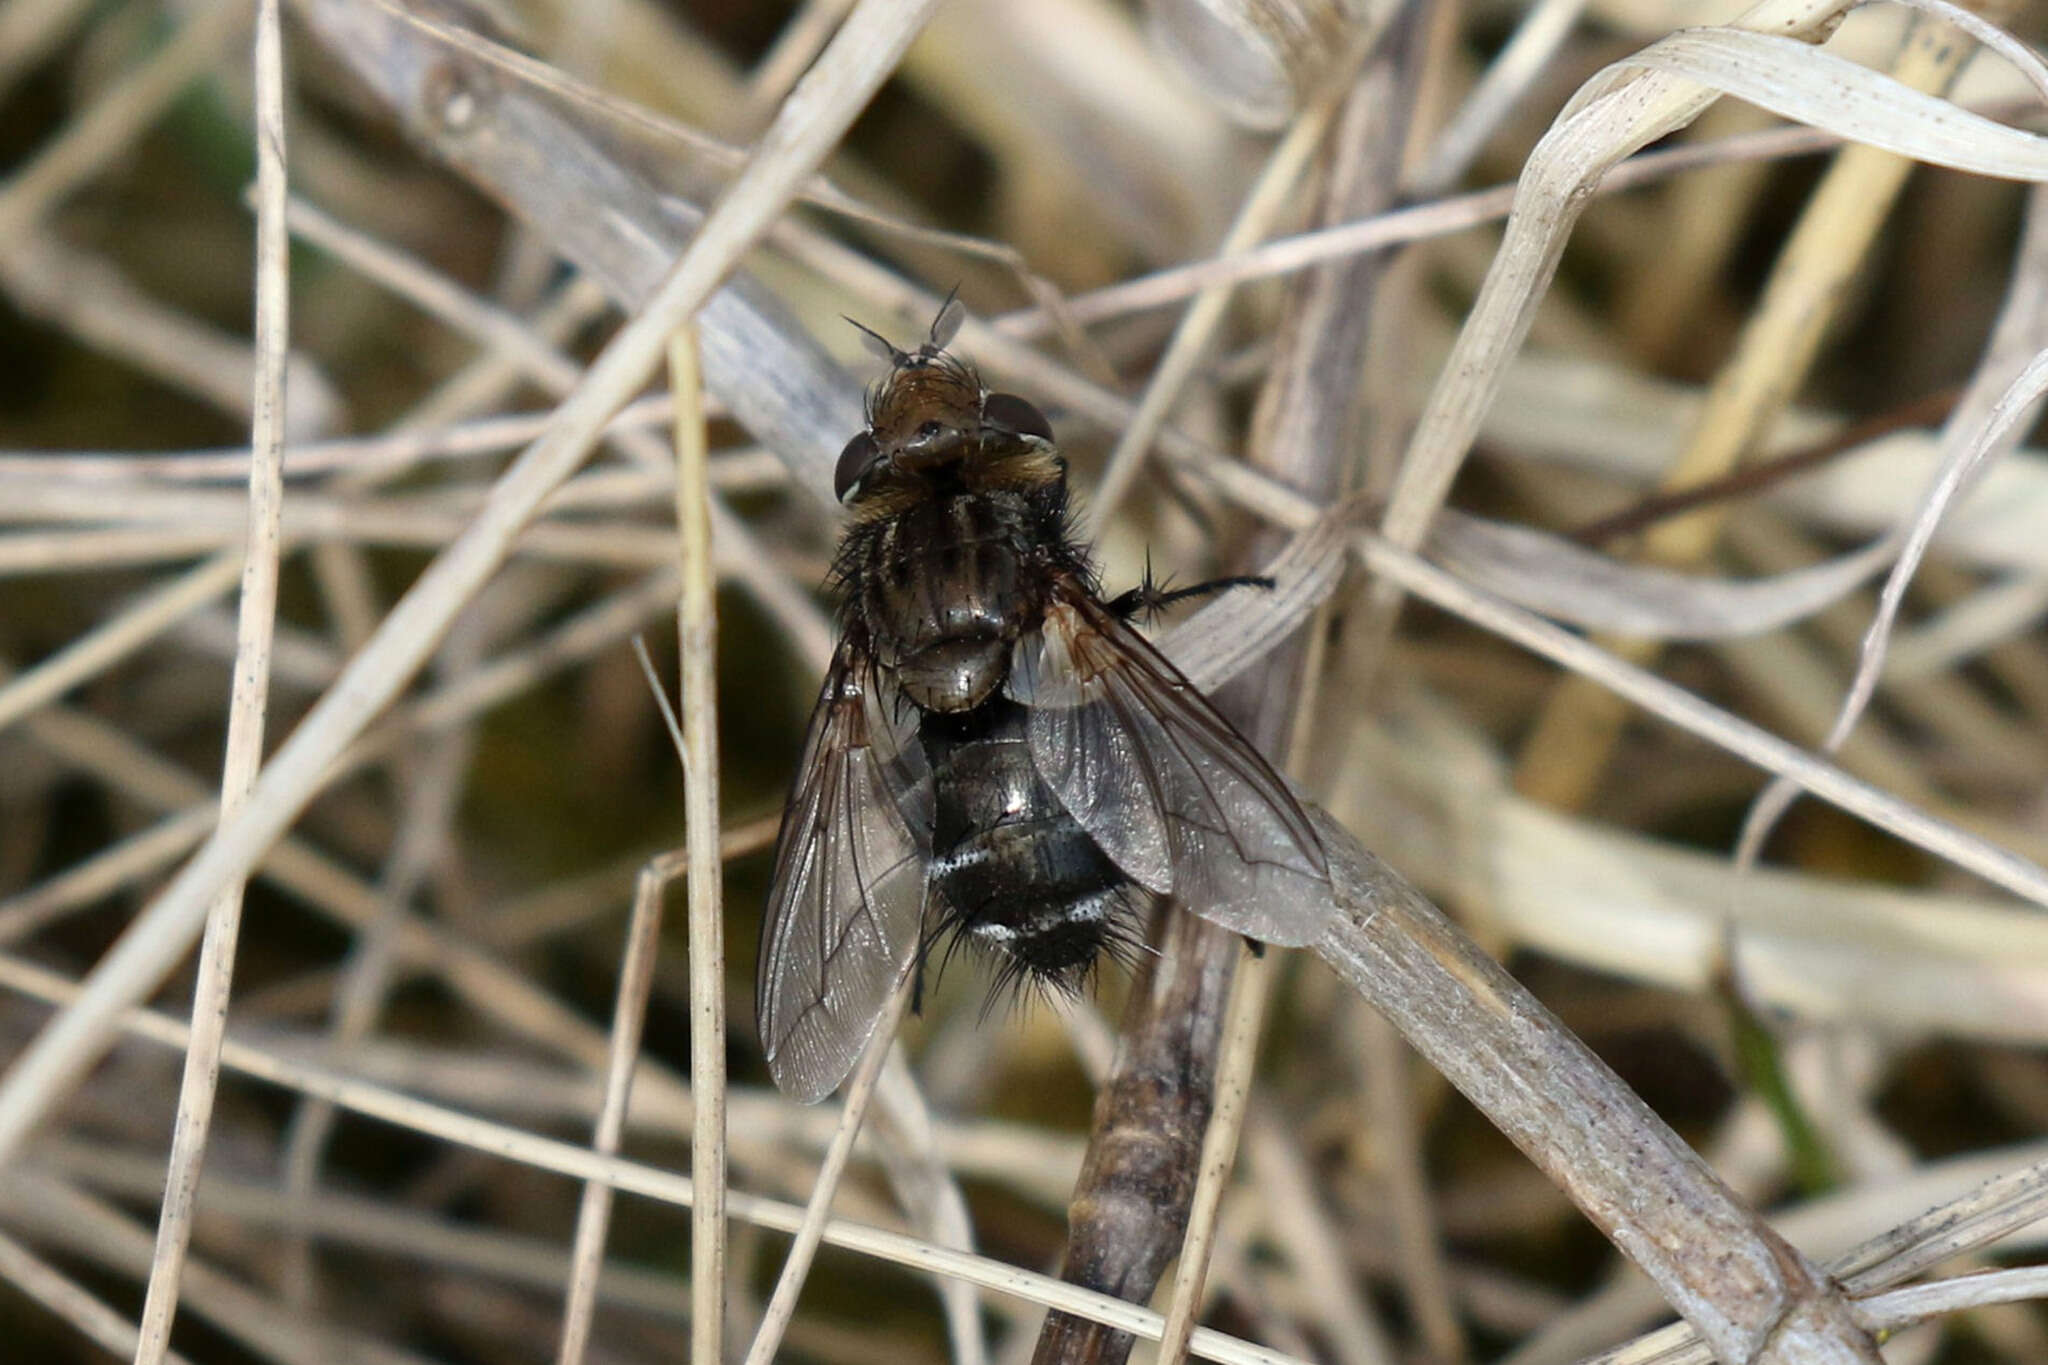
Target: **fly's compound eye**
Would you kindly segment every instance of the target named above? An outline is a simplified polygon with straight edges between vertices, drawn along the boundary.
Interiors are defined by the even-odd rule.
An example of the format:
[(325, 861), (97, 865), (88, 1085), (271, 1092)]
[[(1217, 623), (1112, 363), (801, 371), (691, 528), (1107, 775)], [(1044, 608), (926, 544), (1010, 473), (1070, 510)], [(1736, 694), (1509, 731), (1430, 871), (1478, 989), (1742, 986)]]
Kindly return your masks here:
[(1052, 443), (1053, 435), (1048, 419), (1038, 407), (1021, 397), (1010, 393), (993, 392), (986, 395), (983, 402), (983, 418), (985, 422), (1005, 428), (1019, 435), (1036, 437)]
[(849, 440), (843, 449), (836, 466), (834, 485), (836, 498), (843, 503), (881, 458), (881, 450), (871, 433), (863, 432)]

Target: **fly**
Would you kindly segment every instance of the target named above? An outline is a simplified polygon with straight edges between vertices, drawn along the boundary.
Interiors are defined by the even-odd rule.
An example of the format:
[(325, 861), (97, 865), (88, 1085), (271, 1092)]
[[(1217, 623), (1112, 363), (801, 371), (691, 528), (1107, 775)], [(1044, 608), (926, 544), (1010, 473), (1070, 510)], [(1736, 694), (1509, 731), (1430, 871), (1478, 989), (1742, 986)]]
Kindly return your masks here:
[(946, 349), (965, 312), (950, 299), (917, 349), (906, 353), (864, 328), (892, 368), (868, 396), (866, 427), (841, 452), (834, 490), (851, 515), (829, 580), (841, 593), (841, 635), (815, 710), (779, 835), (757, 979), (757, 1019), (771, 1075), (783, 1091), (808, 1102), (829, 1094), (853, 1067), (902, 972), (922, 969), (934, 946), (968, 944), (992, 960), (1000, 984), (1075, 989), (1102, 958), (1127, 959), (1141, 946), (1145, 912), (1161, 897), (1255, 941), (1297, 947), (1321, 936), (1329, 897), (1327, 856), (1307, 816), (1274, 769), (1132, 625), (1133, 618), (1178, 601), (1260, 581), (1230, 578), (1171, 592), (1146, 584), (1106, 600), (1070, 512), (1066, 466), (1044, 413), (1020, 396), (986, 390), (972, 367)]

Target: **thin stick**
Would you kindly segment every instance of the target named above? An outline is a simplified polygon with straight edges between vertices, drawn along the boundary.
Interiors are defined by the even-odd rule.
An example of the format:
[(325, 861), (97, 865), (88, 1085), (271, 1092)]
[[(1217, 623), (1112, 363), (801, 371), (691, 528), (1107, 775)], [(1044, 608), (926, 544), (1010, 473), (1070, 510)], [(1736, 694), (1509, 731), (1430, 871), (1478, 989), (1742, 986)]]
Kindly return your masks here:
[(851, 0), (809, 0), (783, 26), (770, 50), (755, 67), (750, 77), (744, 125), (755, 126), (785, 96), (792, 83), (814, 57), (851, 6)]
[[(758, 1331), (746, 1357), (744, 1365), (772, 1365), (796, 1306), (796, 1302), (830, 1220), (830, 1209), (879, 1076), (889, 1054), (911, 994), (911, 972), (906, 969), (879, 1021), (867, 1050), (846, 1088), (842, 1120), (823, 1158), (811, 1194)], [(693, 1365), (713, 1365), (699, 1358)]]
[(1219, 1208), (1234, 1162), (1255, 1067), (1258, 1038), (1273, 970), (1273, 959), (1242, 946), (1232, 983), (1225, 1032), (1215, 1083), (1215, 1103), (1203, 1143), (1199, 1173), (1158, 1353), (1160, 1365), (1180, 1365), (1186, 1358), (1202, 1302), (1210, 1248), (1214, 1238)]
[[(592, 1151), (614, 1155), (621, 1143), (659, 943), (663, 896), (668, 885), (684, 866), (673, 852), (651, 859), (639, 873), (622, 961), (601, 1105), (592, 1141)], [(613, 1190), (603, 1181), (588, 1181), (582, 1191), (571, 1253), (561, 1339), (557, 1355), (558, 1365), (581, 1365), (596, 1305)]]
[(720, 853), (716, 580), (712, 561), (708, 437), (697, 396), (703, 392), (695, 332), (686, 326), (671, 338), (669, 353), (670, 390), (676, 399), (676, 512), (680, 543), (682, 589), (678, 610), (683, 722), (691, 1011), (691, 1083), (695, 1106), (692, 1143), (692, 1356), (695, 1365), (718, 1365), (722, 1352), (725, 1289), (726, 1097), (726, 1025)]
[(1437, 136), (1422, 167), (1415, 173), (1409, 189), (1419, 197), (1434, 197), (1449, 189), (1468, 169), (1490, 137), (1532, 86), (1551, 69), (1551, 60), (1570, 33), (1586, 5), (1586, 0), (1540, 0), (1531, 5), (1511, 38), (1461, 105), (1449, 125)]
[[(289, 335), (289, 260), (284, 215), (286, 180), (282, 42), (278, 0), (259, 0), (254, 49), (255, 116), (258, 169), (255, 336), (256, 354), (249, 489), (249, 529), (242, 578), (237, 644), (219, 809), (222, 823), (232, 820), (249, 797), (261, 762), (269, 688), (269, 657), (276, 612), (281, 545), (282, 465), (285, 419), (284, 376)], [(160, 1365), (168, 1348), (217, 1088), (247, 868), (223, 884), (208, 913), (194, 993), (191, 1029), (153, 1259), (135, 1354), (136, 1365)]]
[[(1097, 526), (1105, 526), (1136, 482), (1155, 437), (1209, 343), (1236, 291), (1226, 282), (1203, 288), (1183, 315), (1129, 423), (1121, 431), (1091, 502), (1091, 516)], [(1297, 119), (1272, 153), (1216, 253), (1227, 258), (1250, 248), (1263, 239), (1286, 204), (1340, 109), (1359, 65), (1387, 26), (1384, 18), (1350, 41), (1350, 48), (1312, 106)]]
[(245, 21), (245, 0), (215, 0), (211, 6), (186, 21), (160, 49), (126, 73), (115, 85), (95, 95), (85, 111), (0, 185), (0, 244), (20, 240), (34, 222), (130, 146), (167, 108), (189, 83), (214, 64), (223, 45)]
[(0, 730), (8, 727), (130, 655), (225, 591), (243, 569), (241, 547), (237, 546), (210, 559), (136, 601), (115, 616), (0, 687)]
[[(21, 73), (34, 65), (65, 38), (75, 23), (98, 8), (84, 0), (15, 0), (0, 10), (0, 93), (4, 93)], [(125, 1347), (117, 1354), (127, 1353)]]
[(0, 944), (15, 944), (57, 919), (97, 902), (125, 886), (149, 877), (187, 855), (216, 824), (216, 811), (208, 805), (182, 810), (127, 838), (108, 845), (81, 862), (27, 890), (0, 901)]
[[(0, 1277), (69, 1323), (110, 1355), (126, 1356), (136, 1348), (136, 1329), (121, 1315), (81, 1285), (4, 1233), (0, 1233)], [(164, 1365), (188, 1365), (182, 1356), (167, 1351)]]
[(0, 1165), (14, 1155), (39, 1120), (64, 1096), (111, 1042), (120, 1011), (155, 987), (182, 957), (218, 890), (246, 873), (311, 800), (327, 767), (414, 675), (457, 614), (499, 565), (547, 495), (581, 464), (607, 421), (644, 383), (673, 330), (699, 308), (838, 140), (937, 4), (937, 0), (869, 1), (860, 6), (792, 95), (748, 166), (712, 212), (646, 308), (611, 340), (543, 435), (508, 469), (477, 518), (421, 576), (387, 616), (381, 628), (275, 755), (240, 813), (224, 825), (97, 966), (80, 998), (19, 1054), (0, 1086)]
[[(373, 471), (380, 480), (394, 477), (427, 460), (458, 460), (492, 455), (524, 446), (546, 430), (547, 413), (523, 413), (455, 423), (391, 430), (373, 435), (293, 443), (285, 449), (287, 478), (333, 473)], [(211, 448), (162, 452), (10, 450), (0, 453), (0, 477), (31, 475), (77, 481), (153, 480), (174, 484), (246, 480), (250, 456), (247, 448)], [(672, 420), (667, 395), (655, 394), (628, 404), (611, 420), (607, 432), (657, 426)], [(723, 483), (731, 469), (746, 465), (748, 480), (763, 478), (753, 459), (722, 455), (713, 465)]]

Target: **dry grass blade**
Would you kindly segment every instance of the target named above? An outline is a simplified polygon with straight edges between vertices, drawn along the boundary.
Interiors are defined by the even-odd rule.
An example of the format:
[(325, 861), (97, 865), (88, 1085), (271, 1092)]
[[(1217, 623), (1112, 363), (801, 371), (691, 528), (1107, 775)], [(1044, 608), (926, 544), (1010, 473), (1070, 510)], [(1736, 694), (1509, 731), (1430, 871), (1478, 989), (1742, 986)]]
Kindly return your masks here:
[[(1585, 193), (1607, 169), (1643, 145), (1689, 122), (1713, 97), (1693, 84), (1659, 74), (1660, 78), (1604, 87), (1565, 115), (1529, 157), (1502, 245), (1496, 254), (1481, 295), (1414, 434), (1382, 526), (1395, 544), (1418, 544), (1474, 436), (1508, 358), (1526, 336), (1537, 301), (1549, 283), (1571, 227), (1585, 203)], [(1743, 23), (1771, 25), (1792, 33), (1825, 25), (1841, 10), (1839, 4), (1762, 4), (1744, 16)]]
[(1434, 523), (1424, 549), (1429, 559), (1477, 587), (1552, 619), (1591, 629), (1651, 638), (1698, 639), (1766, 633), (1799, 621), (1838, 601), (1879, 572), (1896, 553), (1895, 537), (1886, 536), (1871, 545), (1820, 564), (1757, 580), (1733, 581), (1621, 563), (1606, 556), (1583, 552), (1562, 538), (1492, 522), (1446, 509)]
[[(696, 212), (643, 179), (546, 98), (521, 84), (511, 84), (384, 6), (311, 0), (306, 17), (321, 35), (435, 151), (550, 239), (551, 245), (600, 282), (614, 301), (637, 311), (643, 307), (698, 224)], [(829, 490), (832, 462), (860, 410), (860, 390), (768, 292), (740, 275), (710, 295), (697, 319), (707, 388), (752, 434), (798, 471), (806, 490)], [(606, 206), (600, 215), (583, 211), (590, 203)]]
[(499, 481), (486, 508), (392, 610), (377, 634), (266, 767), (242, 815), (226, 823), (100, 965), (86, 994), (15, 1061), (0, 1086), (0, 1157), (18, 1147), (35, 1121), (54, 1104), (110, 1040), (116, 1012), (159, 981), (194, 934), (213, 894), (246, 871), (309, 799), (326, 766), (398, 692), (466, 601), (492, 572), (544, 497), (576, 467), (604, 425), (648, 375), (674, 327), (705, 300), (800, 182), (827, 153), (913, 35), (928, 6), (913, 4), (889, 13), (873, 2), (860, 8), (784, 107), (753, 159), (644, 311), (614, 339), (542, 436)]
[[(258, 235), (255, 326), (256, 358), (246, 540), (243, 547), (234, 676), (218, 817), (228, 822), (245, 806), (262, 760), (270, 687), (270, 660), (279, 588), (283, 491), (282, 456), (286, 423), (285, 373), (289, 340), (288, 234), (285, 223), (286, 147), (281, 19), (278, 0), (258, 0), (255, 49)], [(198, 1186), (210, 1135), (246, 883), (239, 877), (221, 888), (208, 908), (193, 999), (191, 1030), (150, 1275), (134, 1357), (137, 1365), (156, 1365), (167, 1357), (191, 1232)]]
[[(434, 1138), (574, 1178), (603, 1181), (615, 1189), (686, 1208), (692, 1198), (688, 1181), (672, 1172), (562, 1142), (412, 1098), (346, 1074), (230, 1039), (222, 1047), (223, 1066)], [(1151, 1310), (986, 1259), (941, 1248), (896, 1232), (833, 1218), (823, 1223), (823, 1242), (890, 1261), (916, 1271), (959, 1278), (992, 1291), (1077, 1314), (1134, 1335), (1158, 1340), (1164, 1320)], [(1196, 1330), (1190, 1353), (1222, 1365), (1298, 1365), (1291, 1356), (1208, 1329)], [(0, 981), (15, 991), (56, 1004), (78, 998), (79, 986), (17, 959), (0, 957)], [(784, 1202), (734, 1191), (727, 1202), (731, 1216), (791, 1235), (806, 1227), (806, 1211)], [(123, 1019), (124, 1028), (161, 1045), (182, 1050), (187, 1039), (184, 1025), (159, 1014), (134, 1010)]]
[[(2007, 2), (1769, 0), (1732, 19), (1668, 0), (1400, 0), (869, 0), (751, 6), (695, 0), (300, 0), (280, 33), (275, 4), (12, 0), (0, 13), (0, 1068), (0, 1331), (22, 1359), (661, 1361), (773, 1355), (832, 1365), (1115, 1365), (1142, 1340), (1229, 1365), (1859, 1360), (2028, 1365), (2048, 1358), (2043, 1284), (2047, 1033), (2048, 451), (2023, 443), (2041, 351), (2040, 222), (2020, 218), (2048, 174), (2042, 16)], [(1191, 914), (1161, 913), (1134, 972), (1103, 968), (1093, 1001), (989, 1011), (962, 953), (875, 1071), (869, 1122), (777, 1095), (746, 1017), (760, 891), (807, 697), (832, 650), (833, 473), (875, 371), (841, 317), (915, 337), (957, 285), (963, 359), (1047, 416), (1108, 596), (1139, 575), (1270, 574), (1146, 631), (1317, 811), (1346, 913), (1316, 949), (1234, 972), (1243, 945)], [(626, 645), (675, 621), (688, 714), (680, 774)], [(1516, 753), (1555, 727), (1582, 793), (1568, 810), (1534, 798)], [(224, 601), (244, 563), (279, 574), (266, 655)], [(690, 944), (657, 928), (679, 806), (689, 839)], [(1223, 1008), (1275, 971), (1255, 1081)], [(282, 746), (242, 804), (259, 675)], [(1765, 830), (1744, 811), (1791, 788), (1818, 796)], [(281, 474), (291, 491), (260, 554), (243, 545)], [(287, 355), (279, 208), (295, 236)], [(1730, 973), (1765, 1027), (1728, 1029)], [(216, 906), (247, 898), (234, 953)], [(276, 194), (288, 106), (293, 199)]]
[[(645, 866), (637, 879), (626, 945), (621, 957), (621, 969), (602, 1104), (591, 1145), (592, 1151), (608, 1155), (618, 1152), (630, 1100), (634, 1066), (642, 1035), (647, 998), (652, 982), (661, 922), (661, 900), (672, 881), (686, 870), (682, 859), (666, 854)], [(597, 1301), (613, 1192), (604, 1182), (592, 1181), (584, 1185), (569, 1259), (568, 1288), (557, 1360), (563, 1365), (579, 1365), (584, 1360)], [(693, 1283), (702, 1273), (693, 1267)], [(714, 1203), (722, 1213), (722, 1198)]]
[(820, 1245), (825, 1239), (831, 1208), (883, 1068), (894, 1046), (894, 1035), (908, 1008), (913, 987), (908, 971), (897, 982), (886, 1007), (880, 1015), (867, 1050), (843, 1087), (843, 1103), (838, 1126), (819, 1166), (810, 1197), (746, 1355), (746, 1365), (767, 1365), (777, 1357)]
[(1202, 1304), (1218, 1211), (1233, 1164), (1249, 1098), (1258, 1038), (1274, 968), (1274, 963), (1247, 950), (1239, 959), (1232, 979), (1222, 1051), (1217, 1068), (1216, 1101), (1205, 1132), (1198, 1176), (1160, 1345), (1160, 1360), (1177, 1363), (1184, 1360)]
[[(1848, 284), (1876, 242), (1878, 231), (1904, 187), (1912, 164), (1869, 146), (1854, 145), (1839, 152), (1804, 210), (1777, 261), (1760, 302), (1743, 330), (1736, 353), (1718, 374), (1686, 444), (1662, 476), (1661, 487), (1675, 493), (1725, 477), (1752, 456), (1814, 362), (1830, 324), (1848, 298)], [(1560, 686), (1524, 748), (1518, 782), (1525, 792), (1563, 807), (1580, 804), (1594, 787), (1626, 711), (1580, 678)], [(1959, 76), (1970, 50), (1937, 24), (1917, 24), (1891, 64), (1891, 76), (1909, 88), (1942, 95)], [(1726, 508), (1711, 506), (1651, 525), (1642, 540), (1643, 557), (1667, 568), (1689, 568), (1706, 560), (1727, 518)], [(1657, 648), (1646, 640), (1604, 642), (1636, 663), (1650, 664)]]
[[(2027, 235), (2021, 249), (2013, 298), (1993, 337), (1985, 363), (1955, 409), (1943, 439), (1948, 453), (1924, 496), (1886, 583), (1875, 617), (1867, 628), (1853, 681), (1822, 746), (1827, 753), (1839, 749), (1872, 699), (1904, 596), (1951, 504), (1980, 481), (1988, 466), (2011, 454), (2040, 408), (2041, 394), (2048, 385), (2048, 319), (2036, 301), (2041, 291), (2036, 283), (2048, 268), (2048, 190), (2034, 190)], [(1746, 819), (1737, 860), (1751, 863), (1795, 793), (1775, 783), (1760, 796)], [(2016, 374), (2012, 373), (2029, 354), (2033, 358)]]
[[(10, 1237), (0, 1234), (0, 1276), (22, 1293), (54, 1311), (112, 1356), (130, 1355), (136, 1348), (137, 1332), (129, 1322), (92, 1293)], [(189, 1365), (183, 1356), (167, 1352), (162, 1358), (169, 1365)]]
[[(1848, 1316), (1842, 1299), (1793, 1247), (1783, 1242), (1576, 1039), (1412, 889), (1331, 823), (1323, 826), (1345, 919), (1317, 949), (1318, 955), (1401, 1029), (1404, 1036), (1514, 1140), (1658, 1286), (1666, 1297), (1723, 1359), (1875, 1361), (1875, 1348)], [(1658, 1189), (1660, 1198), (1646, 1203), (1636, 1196), (1645, 1187)]]
[[(1937, 1314), (1965, 1309), (1975, 1302), (1996, 1302), (2001, 1294), (2038, 1298), (2040, 1267), (1936, 1282), (1898, 1291), (1890, 1288), (1966, 1252), (2040, 1221), (2048, 1195), (2043, 1166), (2038, 1163), (1994, 1177), (1953, 1200), (1904, 1223), (1833, 1261), (1828, 1270), (1857, 1296), (1854, 1303), (1858, 1319), (1873, 1331), (1892, 1330)], [(1626, 1346), (1587, 1361), (1585, 1365), (1707, 1365), (1713, 1357), (1683, 1324), (1644, 1336)]]
[(1698, 697), (1603, 651), (1586, 640), (1471, 589), (1467, 584), (1382, 540), (1369, 539), (1361, 546), (1361, 556), (1377, 571), (1410, 592), (1592, 678), (1644, 710), (1694, 733), (1711, 737), (1717, 746), (1799, 784), (1802, 788), (2035, 903), (2048, 906), (2048, 869), (1932, 816), (1759, 728), (1702, 702)]
[(709, 1362), (723, 1358), (726, 1284), (726, 1026), (717, 697), (717, 619), (712, 561), (708, 439), (701, 411), (702, 388), (694, 330), (684, 329), (670, 342), (670, 390), (678, 396), (676, 508), (682, 559), (678, 622), (684, 714), (681, 736), (685, 770), (691, 982), (691, 1081), (696, 1107), (692, 1138), (692, 1359)]
[[(1965, 113), (1786, 36), (1826, 27), (1838, 5), (1760, 4), (1733, 27), (1670, 36), (1589, 84), (1530, 158), (1503, 245), (1436, 392), (1413, 438), (1383, 526), (1390, 539), (1403, 546), (1418, 543), (1497, 392), (1507, 360), (1525, 336), (1588, 189), (1608, 167), (1646, 142), (1691, 122), (1720, 89), (1817, 127), (1830, 128), (1887, 151), (1988, 174), (2036, 177), (2048, 172), (2048, 142)], [(1651, 73), (1636, 80), (1632, 67)]]

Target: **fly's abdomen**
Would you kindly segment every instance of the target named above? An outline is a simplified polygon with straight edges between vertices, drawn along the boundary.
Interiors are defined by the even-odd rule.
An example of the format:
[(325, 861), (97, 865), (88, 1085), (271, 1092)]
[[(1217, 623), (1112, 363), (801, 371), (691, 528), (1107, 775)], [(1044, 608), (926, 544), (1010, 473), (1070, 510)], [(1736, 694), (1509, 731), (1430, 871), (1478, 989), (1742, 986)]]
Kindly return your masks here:
[(935, 812), (930, 879), (948, 928), (997, 956), (1006, 977), (1025, 975), (1056, 986), (1074, 986), (1106, 949), (1115, 957), (1135, 936), (1130, 920), (1132, 886), (1039, 778), (1026, 743), (1024, 707), (998, 696), (964, 715), (927, 714), (919, 730), (933, 773)]

